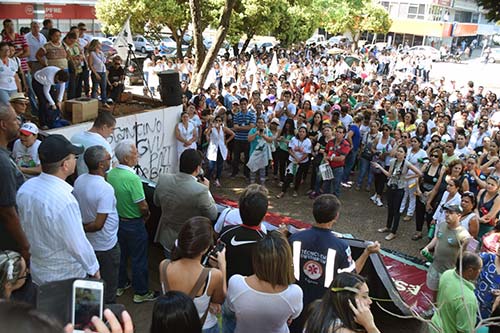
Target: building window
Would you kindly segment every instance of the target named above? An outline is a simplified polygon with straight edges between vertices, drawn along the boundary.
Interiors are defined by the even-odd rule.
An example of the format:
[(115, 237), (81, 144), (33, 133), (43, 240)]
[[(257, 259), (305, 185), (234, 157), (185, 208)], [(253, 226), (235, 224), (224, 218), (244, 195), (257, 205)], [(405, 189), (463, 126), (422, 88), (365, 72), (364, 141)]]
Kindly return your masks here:
[(471, 12), (459, 11), (455, 11), (455, 14), (454, 21), (459, 22), (468, 23), (472, 22), (472, 14)]
[(408, 11), (408, 18), (413, 19), (424, 19), (425, 17), (425, 5), (423, 4), (409, 4)]

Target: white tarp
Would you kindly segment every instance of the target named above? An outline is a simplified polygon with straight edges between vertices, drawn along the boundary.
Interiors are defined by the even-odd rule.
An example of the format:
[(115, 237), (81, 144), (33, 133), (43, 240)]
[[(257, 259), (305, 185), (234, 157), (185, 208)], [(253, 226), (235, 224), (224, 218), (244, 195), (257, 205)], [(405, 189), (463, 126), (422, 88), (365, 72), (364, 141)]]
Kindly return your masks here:
[[(137, 146), (140, 157), (139, 163), (148, 179), (157, 180), (160, 173), (174, 173), (178, 171), (178, 166), (177, 143), (175, 136), (175, 127), (179, 122), (182, 106), (175, 106), (116, 118), (117, 122), (114, 131), (107, 141), (114, 147), (120, 141), (128, 139), (136, 141), (135, 130), (135, 126), (137, 123)], [(92, 121), (71, 126), (64, 127), (48, 131), (49, 134), (61, 134), (70, 139), (75, 134), (92, 128)]]

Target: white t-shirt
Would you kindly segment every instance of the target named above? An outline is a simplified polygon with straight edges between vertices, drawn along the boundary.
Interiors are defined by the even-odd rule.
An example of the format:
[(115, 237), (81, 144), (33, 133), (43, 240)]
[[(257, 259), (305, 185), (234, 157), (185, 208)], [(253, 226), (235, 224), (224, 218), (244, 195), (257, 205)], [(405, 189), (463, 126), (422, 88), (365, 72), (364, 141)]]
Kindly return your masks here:
[[(289, 118), (285, 111), (283, 112), (279, 118), (280, 122), (280, 128), (283, 128), (286, 121)], [(292, 119), (296, 114), (296, 106), (292, 103), (290, 102), (287, 106), (287, 110), (292, 114)], [(283, 108), (284, 108), (284, 103), (283, 101), (279, 101), (276, 105), (274, 109), (274, 111), (275, 113)]]
[(353, 122), (353, 119), (351, 115), (350, 114), (346, 114), (345, 116), (340, 115), (339, 119), (342, 123), (345, 128), (348, 129), (350, 124)]
[(236, 320), (236, 326), (235, 333), (252, 333), (256, 332), (277, 333), (285, 333), (290, 332), (286, 321), (291, 317), (293, 320), (299, 316), (303, 308), (303, 294), (302, 290), (298, 285), (294, 284), (289, 285), (287, 289), (279, 293), (267, 293), (254, 290), (247, 284), (243, 276), (236, 274), (231, 277), (228, 284), (228, 288), (226, 300), (230, 310), (235, 312)]
[(105, 251), (109, 250), (115, 246), (117, 241), (118, 223), (119, 220), (116, 208), (116, 201), (114, 189), (102, 176), (85, 173), (78, 177), (75, 182), (73, 193), (79, 204), (83, 224), (87, 224), (95, 221), (97, 213), (108, 214), (107, 218), (102, 229), (96, 232), (87, 232), (86, 235), (88, 239), (95, 251)]
[[(100, 145), (104, 147), (113, 158), (113, 151), (110, 144), (106, 140), (104, 137), (97, 133), (87, 131), (83, 131), (74, 135), (71, 139), (71, 143), (82, 145), (86, 149), (96, 145)], [(85, 163), (83, 156), (85, 154), (81, 154), (78, 158), (77, 163), (77, 174), (81, 175), (85, 173), (88, 173), (88, 169)]]
[(34, 167), (40, 165), (40, 162), (38, 152), (38, 148), (42, 142), (37, 139), (31, 147), (27, 147), (22, 144), (20, 139), (17, 139), (14, 144), (12, 152), (14, 158), (18, 166), (23, 167)]
[[(415, 153), (410, 149), (407, 154), (406, 161), (417, 167), (419, 169), (422, 167), (423, 163), (418, 161), (420, 160), (421, 161), (426, 158), (427, 158), (427, 154), (425, 150), (421, 149), (420, 149)], [(412, 184), (416, 182), (416, 178), (413, 178), (408, 180), (408, 184)], [(408, 169), (407, 176), (410, 176), (416, 174), (410, 169)]]
[[(216, 233), (220, 234), (222, 229), (227, 226), (233, 226), (242, 224), (241, 215), (240, 217), (239, 209), (237, 208), (228, 207), (222, 211), (215, 225), (214, 224), (214, 229)], [(260, 226), (262, 232), (267, 233), (266, 222), (263, 221)]]
[(4, 61), (0, 61), (0, 89), (4, 90), (13, 91), (17, 91), (17, 87), (15, 79), (15, 74), (16, 76), (19, 66), (15, 59), (9, 58), (6, 66), (3, 62)]
[[(310, 154), (312, 150), (312, 146), (311, 142), (309, 138), (305, 138), (302, 142), (294, 136), (289, 143), (289, 148), (293, 151), (295, 155), (299, 160), (303, 158), (305, 154), (306, 155)], [(290, 154), (289, 161), (294, 162), (294, 158)], [(307, 158), (300, 162), (305, 163), (310, 159), (308, 158)]]

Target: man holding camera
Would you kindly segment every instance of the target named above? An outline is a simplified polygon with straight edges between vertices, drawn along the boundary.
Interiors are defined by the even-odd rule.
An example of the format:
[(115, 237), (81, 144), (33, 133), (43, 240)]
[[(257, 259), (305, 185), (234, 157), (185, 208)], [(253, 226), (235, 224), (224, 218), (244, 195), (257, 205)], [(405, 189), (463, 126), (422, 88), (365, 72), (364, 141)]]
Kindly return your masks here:
[(203, 177), (202, 163), (203, 159), (200, 153), (194, 149), (187, 149), (181, 154), (179, 165), (180, 172), (176, 174), (162, 174), (158, 181), (154, 195), (154, 204), (162, 208), (162, 214), (158, 226), (154, 240), (162, 245), (165, 251), (166, 258), (170, 258), (170, 253), (179, 232), (186, 221), (190, 218), (196, 216), (204, 216), (215, 222), (217, 215), (217, 207), (213, 198), (209, 190), (209, 180)]

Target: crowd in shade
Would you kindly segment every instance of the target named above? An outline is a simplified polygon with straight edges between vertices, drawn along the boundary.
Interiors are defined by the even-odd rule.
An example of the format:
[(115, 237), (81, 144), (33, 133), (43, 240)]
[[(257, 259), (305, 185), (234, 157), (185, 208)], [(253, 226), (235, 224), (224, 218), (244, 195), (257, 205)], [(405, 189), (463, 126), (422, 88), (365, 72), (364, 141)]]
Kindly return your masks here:
[[(91, 278), (105, 281), (104, 303), (118, 303), (131, 296), (133, 303), (155, 302), (149, 332), (308, 332), (379, 332), (371, 308), (370, 281), (360, 275), (370, 257), (379, 255), (380, 243), (369, 243), (359, 257), (353, 258), (349, 244), (332, 230), (341, 216), (341, 201), (346, 191), (358, 191), (357, 199), (380, 208), (380, 234), (388, 243), (397, 237), (400, 220), (415, 221), (415, 232), (409, 241), (430, 238), (421, 254), (430, 262), (425, 285), (436, 294), (436, 308), (427, 314), (432, 332), (472, 332), (475, 326), (497, 316), (500, 299), (500, 224), (498, 220), (500, 209), (500, 106), (497, 94), (472, 81), (457, 82), (432, 76), (432, 60), (407, 53), (405, 48), (362, 48), (354, 55), (331, 55), (321, 46), (268, 50), (258, 48), (237, 57), (221, 56), (212, 67), (203, 88), (191, 92), (192, 59), (171, 60), (154, 53), (144, 63), (148, 93), (155, 94), (156, 86), (151, 80), (160, 70), (169, 69), (180, 72), (183, 110), (175, 132), (179, 172), (158, 177), (152, 202), (147, 200), (141, 180), (134, 170), (140, 156), (134, 141), (124, 140), (111, 147), (107, 140), (117, 123), (111, 113), (102, 109), (91, 128), (68, 138), (55, 133), (39, 141), (39, 128), (53, 127), (64, 96), (98, 95), (106, 110), (112, 74), (98, 43), (85, 36), (85, 25), (79, 25), (60, 42), (61, 33), (47, 21), (41, 32), (35, 22), (26, 37), (14, 32), (11, 21), (5, 19), (0, 52), (0, 171), (3, 181), (0, 191), (0, 298), (0, 319), (7, 328), (21, 324), (41, 332), (63, 332), (63, 325), (19, 301), (32, 302), (36, 289), (48, 283), (75, 278)], [(264, 222), (272, 192), (279, 204), (286, 204), (290, 197), (307, 196), (311, 228), (292, 232)], [(98, 332), (133, 332), (132, 319), (126, 311), (117, 317), (107, 309), (104, 314), (110, 329), (98, 318), (91, 319)], [(245, 183), (236, 208), (220, 210), (211, 194), (229, 183)], [(150, 240), (146, 228), (153, 203), (162, 210), (154, 238)], [(160, 244), (164, 260), (154, 263), (148, 254), (150, 241)], [(162, 290), (156, 291), (149, 285), (151, 274), (158, 274)], [(121, 68), (116, 56), (111, 64)], [(90, 73), (93, 88), (86, 83)], [(158, 273), (150, 264), (159, 264)], [(50, 41), (44, 42), (44, 31)]]

